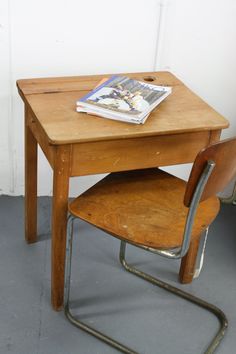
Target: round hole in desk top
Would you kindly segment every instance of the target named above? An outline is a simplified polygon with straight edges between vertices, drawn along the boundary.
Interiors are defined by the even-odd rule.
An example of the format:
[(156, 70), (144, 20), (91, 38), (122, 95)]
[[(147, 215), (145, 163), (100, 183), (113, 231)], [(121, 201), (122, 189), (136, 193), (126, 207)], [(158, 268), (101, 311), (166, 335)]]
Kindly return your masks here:
[(148, 82), (152, 82), (156, 80), (156, 77), (154, 76), (146, 76), (142, 78), (144, 79), (143, 80)]

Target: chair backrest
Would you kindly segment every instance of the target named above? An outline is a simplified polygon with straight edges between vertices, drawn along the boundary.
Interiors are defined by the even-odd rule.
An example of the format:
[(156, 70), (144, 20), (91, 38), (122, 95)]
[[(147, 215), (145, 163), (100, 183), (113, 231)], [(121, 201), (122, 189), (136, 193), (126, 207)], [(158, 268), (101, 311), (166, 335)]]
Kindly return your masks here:
[(199, 152), (194, 162), (189, 179), (187, 184), (184, 198), (184, 202), (185, 206), (189, 207), (196, 187), (200, 177), (208, 161), (212, 161), (216, 164), (206, 184), (200, 200), (200, 202), (205, 200), (223, 190), (226, 186), (233, 178), (236, 174), (236, 137), (218, 142), (206, 148)]

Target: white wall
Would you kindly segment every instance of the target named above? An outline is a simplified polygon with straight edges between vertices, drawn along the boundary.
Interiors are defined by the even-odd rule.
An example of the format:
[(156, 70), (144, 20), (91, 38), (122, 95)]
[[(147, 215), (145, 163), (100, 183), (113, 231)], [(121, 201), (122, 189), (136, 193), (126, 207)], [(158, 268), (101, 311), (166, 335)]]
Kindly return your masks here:
[[(147, 71), (158, 69), (171, 70), (182, 79), (196, 92), (227, 118), (231, 121), (231, 128), (223, 135), (234, 135), (236, 129), (234, 92), (236, 87), (234, 80), (236, 68), (235, 63), (236, 6), (233, 0), (218, 1), (214, 0), (159, 0), (121, 0), (117, 3), (109, 0), (92, 1), (76, 0), (43, 0), (36, 2), (28, 0), (0, 0), (0, 106), (1, 110), (0, 127), (0, 193), (17, 195), (23, 193), (23, 105), (16, 91), (15, 81), (20, 78), (101, 73)], [(42, 154), (39, 155), (39, 195), (51, 195), (52, 183), (50, 167)], [(85, 178), (73, 179), (71, 185), (71, 194), (76, 194), (86, 188), (97, 179), (96, 175)], [(184, 166), (171, 168), (175, 173), (186, 177), (188, 168)], [(162, 13), (162, 20), (160, 24), (160, 13)]]
[(175, 15), (173, 18), (173, 29), (171, 43), (169, 50), (169, 64), (172, 70), (190, 87), (201, 96), (220, 113), (230, 120), (231, 126), (229, 131), (224, 131), (222, 136), (235, 135), (236, 131), (236, 102), (235, 98), (236, 80), (235, 82), (236, 70), (236, 4), (235, 0), (182, 0), (175, 2)]
[(10, 159), (9, 146), (8, 125), (9, 121), (11, 104), (10, 83), (10, 57), (9, 34), (9, 16), (8, 5), (7, 1), (2, 1), (0, 4), (0, 194), (11, 190), (10, 174)]
[[(0, 186), (2, 193), (13, 194), (22, 194), (24, 182), (23, 177), (23, 104), (16, 91), (15, 82), (19, 78), (106, 73), (129, 71), (153, 71), (156, 64), (156, 47), (160, 8), (159, 3), (155, 0), (142, 0), (121, 0), (117, 3), (107, 0), (94, 1), (64, 0), (43, 0), (36, 2), (28, 0), (1, 0), (1, 4), (5, 4), (1, 10), (2, 17), (1, 21), (4, 25), (4, 29), (2, 29), (0, 42), (6, 37), (4, 45), (0, 48), (6, 59), (0, 70), (2, 96), (4, 95), (1, 107), (6, 107), (1, 117), (3, 126), (0, 133), (1, 147), (1, 173)], [(40, 154), (39, 194), (51, 194), (51, 171), (44, 157)], [(85, 185), (86, 181), (94, 181), (93, 177), (74, 181), (74, 192), (78, 193), (78, 185)], [(10, 164), (7, 154), (9, 153), (13, 160)], [(12, 103), (9, 109), (9, 97), (11, 97)], [(11, 179), (12, 188), (8, 185)], [(11, 132), (9, 141), (8, 131)], [(10, 2), (10, 7), (6, 6)]]
[[(162, 67), (167, 67), (181, 79), (194, 91), (226, 118), (230, 121), (230, 128), (222, 132), (222, 138), (230, 137), (236, 135), (236, 101), (235, 97), (236, 89), (236, 11), (236, 0), (176, 0), (172, 2), (171, 13), (169, 19), (172, 23), (171, 29), (170, 44), (167, 48), (168, 52), (168, 58), (165, 58), (166, 62), (162, 62)], [(177, 173), (185, 178), (187, 169), (171, 167), (171, 171)], [(225, 195), (229, 195), (232, 189), (232, 183), (225, 192)]]

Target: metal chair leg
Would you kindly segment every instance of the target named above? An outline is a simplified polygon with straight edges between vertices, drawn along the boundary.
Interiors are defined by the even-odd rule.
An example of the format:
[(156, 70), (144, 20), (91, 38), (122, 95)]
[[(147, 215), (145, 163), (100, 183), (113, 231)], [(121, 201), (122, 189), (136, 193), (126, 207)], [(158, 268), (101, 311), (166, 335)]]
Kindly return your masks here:
[(202, 269), (204, 260), (206, 244), (207, 241), (208, 231), (209, 228), (207, 228), (204, 233), (204, 235), (200, 242), (200, 246), (198, 251), (197, 264), (195, 268), (195, 270), (193, 278), (195, 278), (199, 277), (200, 274)]
[(231, 204), (236, 205), (236, 182), (235, 182), (233, 190), (231, 196), (224, 198), (225, 197), (220, 198), (221, 202), (227, 204)]
[(127, 264), (125, 257), (126, 245), (126, 241), (121, 241), (120, 252), (120, 261), (123, 267), (128, 271), (148, 281), (153, 284), (158, 286), (172, 293), (209, 311), (215, 315), (218, 319), (220, 323), (220, 328), (210, 343), (207, 349), (203, 354), (210, 354), (214, 353), (216, 349), (222, 340), (228, 326), (228, 321), (224, 313), (220, 309), (213, 305), (199, 298), (169, 284), (151, 276)]
[(71, 268), (72, 247), (73, 239), (73, 223), (75, 218), (73, 216), (69, 216), (67, 227), (67, 240), (66, 251), (65, 274), (64, 297), (64, 311), (65, 315), (70, 322), (75, 326), (90, 334), (103, 341), (107, 344), (126, 354), (139, 354), (139, 353), (129, 348), (107, 336), (91, 327), (74, 317), (70, 310), (70, 290)]
[[(223, 312), (215, 306), (208, 303), (203, 300), (196, 297), (157, 279), (128, 265), (125, 259), (126, 242), (122, 241), (120, 249), (120, 261), (124, 268), (130, 272), (160, 287), (202, 307), (216, 315), (221, 324), (220, 330), (217, 333), (211, 342), (204, 354), (212, 354), (218, 346), (224, 335), (228, 324), (227, 319)], [(67, 318), (73, 325), (94, 336), (109, 345), (126, 354), (137, 354), (139, 353), (116, 341), (75, 318), (70, 310), (70, 288), (71, 266), (73, 235), (73, 227), (74, 217), (70, 216), (68, 220), (67, 233), (66, 258), (65, 267), (65, 276), (64, 299), (64, 311)]]

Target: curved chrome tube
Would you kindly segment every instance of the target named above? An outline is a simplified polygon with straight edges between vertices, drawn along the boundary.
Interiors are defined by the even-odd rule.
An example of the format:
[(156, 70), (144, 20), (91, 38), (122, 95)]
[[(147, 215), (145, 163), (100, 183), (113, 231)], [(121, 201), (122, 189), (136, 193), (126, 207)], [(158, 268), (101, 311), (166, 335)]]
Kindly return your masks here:
[[(126, 243), (125, 241), (121, 241), (120, 252), (120, 261), (123, 267), (128, 271), (168, 291), (209, 311), (215, 315), (220, 322), (220, 328), (210, 343), (204, 354), (213, 354), (223, 337), (227, 328), (228, 324), (226, 316), (219, 308), (195, 296), (176, 288), (169, 284), (151, 276), (127, 264), (125, 259)], [(75, 318), (71, 312), (69, 307), (70, 301), (70, 289), (71, 267), (73, 232), (73, 224), (75, 217), (70, 215), (68, 219), (67, 230), (66, 258), (65, 269), (64, 307), (64, 311), (67, 318), (73, 325), (81, 329), (103, 341), (107, 344), (126, 354), (138, 354), (137, 352), (129, 348), (107, 336)], [(170, 250), (157, 250), (149, 247), (133, 244), (132, 245), (169, 258), (182, 258), (187, 252), (189, 247), (194, 217), (203, 191), (209, 177), (215, 165), (214, 162), (208, 161), (207, 165), (202, 174), (193, 196), (186, 221), (182, 246), (181, 248)]]
[(74, 317), (70, 310), (69, 303), (70, 305), (70, 300), (71, 266), (72, 251), (73, 237), (73, 223), (75, 218), (71, 214), (68, 219), (67, 230), (66, 256), (65, 271), (64, 295), (64, 311), (65, 315), (70, 322), (75, 326), (103, 341), (107, 344), (126, 354), (140, 354), (135, 351), (129, 348), (107, 336), (91, 327)]
[(203, 354), (210, 354), (214, 353), (224, 336), (228, 325), (228, 321), (225, 314), (221, 310), (215, 306), (197, 297), (171, 285), (158, 279), (151, 276), (127, 264), (125, 257), (126, 246), (126, 242), (121, 241), (120, 252), (119, 258), (122, 265), (126, 270), (142, 278), (147, 281), (172, 293), (180, 297), (201, 307), (214, 314), (218, 319), (220, 323), (220, 328), (214, 337), (211, 341), (207, 349)]
[(179, 259), (185, 256), (189, 248), (190, 243), (191, 239), (191, 235), (194, 219), (201, 196), (204, 190), (204, 188), (216, 164), (212, 161), (208, 161), (206, 166), (200, 178), (193, 196), (188, 212), (185, 225), (182, 246), (175, 249), (164, 250), (160, 250), (150, 247), (136, 244), (132, 244), (134, 246), (165, 257), (173, 259)]
[(223, 197), (220, 198), (221, 202), (223, 203), (236, 205), (236, 181), (231, 195), (231, 196), (225, 198)]

